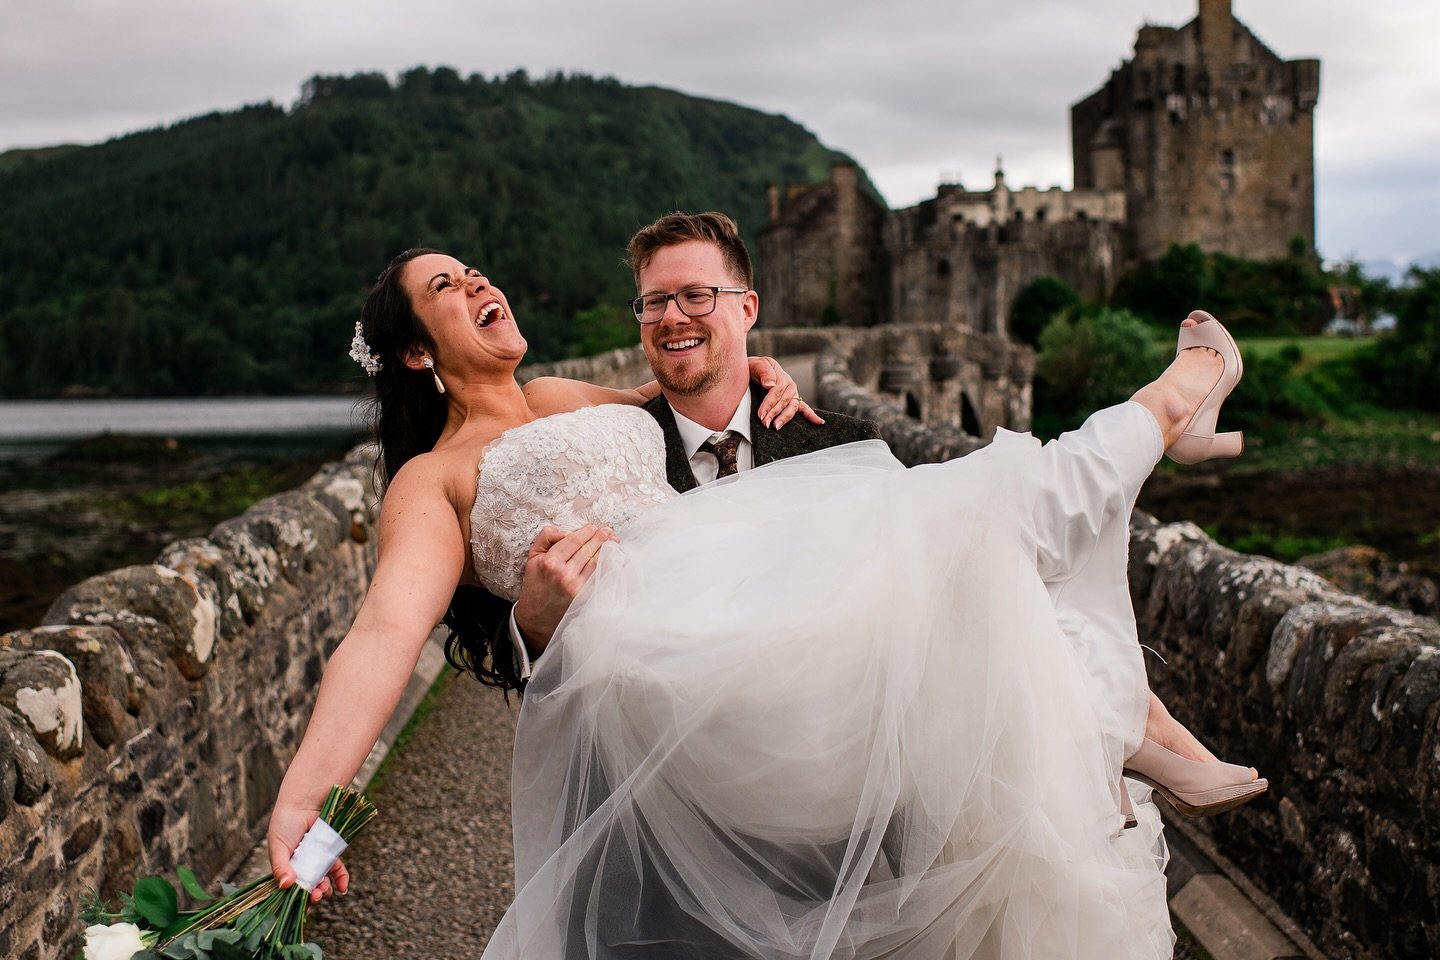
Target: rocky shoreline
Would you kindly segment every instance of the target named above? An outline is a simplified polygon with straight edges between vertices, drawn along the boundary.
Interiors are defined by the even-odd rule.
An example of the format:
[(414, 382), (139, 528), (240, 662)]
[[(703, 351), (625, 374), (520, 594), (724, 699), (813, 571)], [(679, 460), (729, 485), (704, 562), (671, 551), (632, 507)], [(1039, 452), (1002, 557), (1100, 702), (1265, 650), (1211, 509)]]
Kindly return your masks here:
[(327, 436), (301, 452), (295, 443), (273, 448), (260, 443), (218, 446), (188, 445), (172, 438), (109, 434), (71, 444), (44, 457), (0, 460), (0, 632), (35, 626), (52, 601), (69, 586), (105, 570), (152, 561), (169, 542), (206, 534), (215, 524), (238, 514), (258, 499), (295, 487), (309, 478), (324, 463), (344, 456), (350, 440)]

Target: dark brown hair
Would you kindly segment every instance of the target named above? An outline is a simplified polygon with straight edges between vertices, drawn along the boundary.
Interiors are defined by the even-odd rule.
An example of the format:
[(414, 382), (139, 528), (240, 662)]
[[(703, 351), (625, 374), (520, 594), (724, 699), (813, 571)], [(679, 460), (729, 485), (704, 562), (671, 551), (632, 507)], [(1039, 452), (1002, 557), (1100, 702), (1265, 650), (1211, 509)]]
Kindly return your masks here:
[(446, 400), (435, 391), (430, 373), (408, 369), (404, 362), (407, 354), (419, 346), (433, 353), (433, 345), (416, 316), (408, 293), (400, 281), (406, 264), (417, 257), (440, 252), (429, 248), (414, 248), (397, 255), (380, 275), (361, 309), (361, 332), (372, 353), (378, 356), (382, 366), (376, 374), (371, 416), (381, 451), (379, 474), (385, 487), (408, 460), (433, 448), (445, 425), (447, 412)]
[(748, 288), (753, 287), (753, 272), (752, 261), (734, 221), (725, 214), (713, 211), (695, 214), (676, 211), (662, 217), (636, 232), (627, 246), (627, 262), (634, 273), (638, 288), (640, 272), (660, 249), (691, 241), (703, 241), (716, 244), (721, 250), (726, 268)]

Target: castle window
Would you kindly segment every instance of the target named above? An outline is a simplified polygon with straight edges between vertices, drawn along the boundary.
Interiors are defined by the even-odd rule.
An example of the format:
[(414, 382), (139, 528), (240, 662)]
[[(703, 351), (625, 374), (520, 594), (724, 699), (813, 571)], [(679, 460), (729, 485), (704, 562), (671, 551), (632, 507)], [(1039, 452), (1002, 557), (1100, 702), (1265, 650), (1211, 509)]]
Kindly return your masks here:
[(1042, 222), (1046, 220), (1047, 208), (1041, 207), (1035, 211), (1035, 222)]
[(1088, 220), (1088, 215), (1086, 211), (1081, 209), (1075, 211), (1075, 220), (1083, 222)]
[(1292, 190), (1298, 190), (1300, 185), (1300, 175), (1297, 173), (1292, 173), (1290, 180), (1290, 185)]
[(1233, 149), (1227, 147), (1221, 151), (1220, 162), (1221, 167), (1219, 179), (1220, 190), (1222, 194), (1229, 194), (1234, 192), (1236, 185), (1235, 162), (1235, 154)]
[(946, 259), (941, 259), (936, 262), (935, 268), (937, 277), (948, 277), (951, 272), (951, 267), (950, 262)]
[(1166, 107), (1171, 124), (1179, 124), (1185, 119), (1186, 99), (1182, 94), (1172, 93), (1166, 96)]

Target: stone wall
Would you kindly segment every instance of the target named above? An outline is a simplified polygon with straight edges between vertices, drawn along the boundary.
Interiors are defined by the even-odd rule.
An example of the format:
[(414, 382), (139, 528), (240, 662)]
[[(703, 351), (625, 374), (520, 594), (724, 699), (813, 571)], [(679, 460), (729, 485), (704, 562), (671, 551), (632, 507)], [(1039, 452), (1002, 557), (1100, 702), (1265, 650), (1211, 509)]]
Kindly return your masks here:
[(240, 517), (222, 523), (206, 538), (176, 542), (151, 565), (120, 569), (83, 581), (56, 600), (38, 627), (0, 636), (0, 956), (24, 960), (76, 957), (79, 949), (78, 897), (92, 886), (111, 902), (140, 876), (187, 864), (205, 881), (226, 876), (261, 838), (282, 774), (299, 740), (325, 660), (346, 631), (368, 584), (374, 561), (372, 447), (361, 447), (299, 488), (260, 502)]
[(1221, 548), (1190, 523), (1163, 525), (1139, 514), (1132, 526), (1131, 583), (1142, 640), (1167, 661), (1149, 660), (1151, 686), (1219, 755), (1256, 766), (1272, 785), (1267, 797), (1231, 813), (1196, 823), (1238, 867), (1303, 927), (1328, 957), (1440, 957), (1440, 623), (1372, 603), (1341, 593), (1311, 571)]
[(1123, 194), (1114, 194), (1120, 206), (1106, 219), (1071, 216), (1065, 219), (1022, 219), (1023, 209), (1011, 202), (1028, 191), (1011, 192), (1005, 185), (1002, 172), (997, 171), (995, 189), (975, 194), (956, 185), (943, 185), (934, 199), (888, 214), (881, 239), (887, 260), (888, 316), (901, 323), (946, 323), (981, 332), (1006, 335), (1015, 299), (1028, 284), (1042, 276), (1063, 280), (1089, 302), (1103, 302), (1113, 289), (1126, 262)]
[(997, 169), (994, 189), (975, 193), (957, 184), (942, 185), (935, 198), (902, 210), (888, 211), (857, 186), (855, 169), (837, 166), (829, 183), (791, 186), (784, 206), (772, 189), (770, 221), (759, 234), (761, 325), (812, 326), (941, 323), (981, 333), (1005, 335), (1013, 302), (1026, 285), (1040, 277), (1060, 278), (1091, 302), (1107, 299), (1126, 263), (1125, 193), (1121, 190), (1077, 192), (1028, 188), (1012, 192)]

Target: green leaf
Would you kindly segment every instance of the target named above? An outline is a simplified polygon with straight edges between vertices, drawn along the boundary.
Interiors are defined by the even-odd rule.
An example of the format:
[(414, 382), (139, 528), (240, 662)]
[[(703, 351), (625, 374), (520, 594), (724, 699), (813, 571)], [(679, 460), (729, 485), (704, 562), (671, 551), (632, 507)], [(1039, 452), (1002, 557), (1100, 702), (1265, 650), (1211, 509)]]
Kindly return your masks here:
[(169, 882), (160, 877), (151, 876), (143, 878), (136, 884), (134, 896), (134, 909), (154, 928), (163, 930), (178, 918), (178, 903), (175, 889)]
[(177, 875), (183, 887), (191, 897), (201, 902), (208, 902), (213, 899), (204, 889), (193, 872), (184, 866), (177, 866)]
[(162, 952), (162, 956), (171, 960), (193, 960), (196, 956), (193, 935), (189, 935), (167, 945)]
[(211, 960), (255, 960), (255, 954), (239, 947), (224, 941), (217, 940), (210, 954)]

